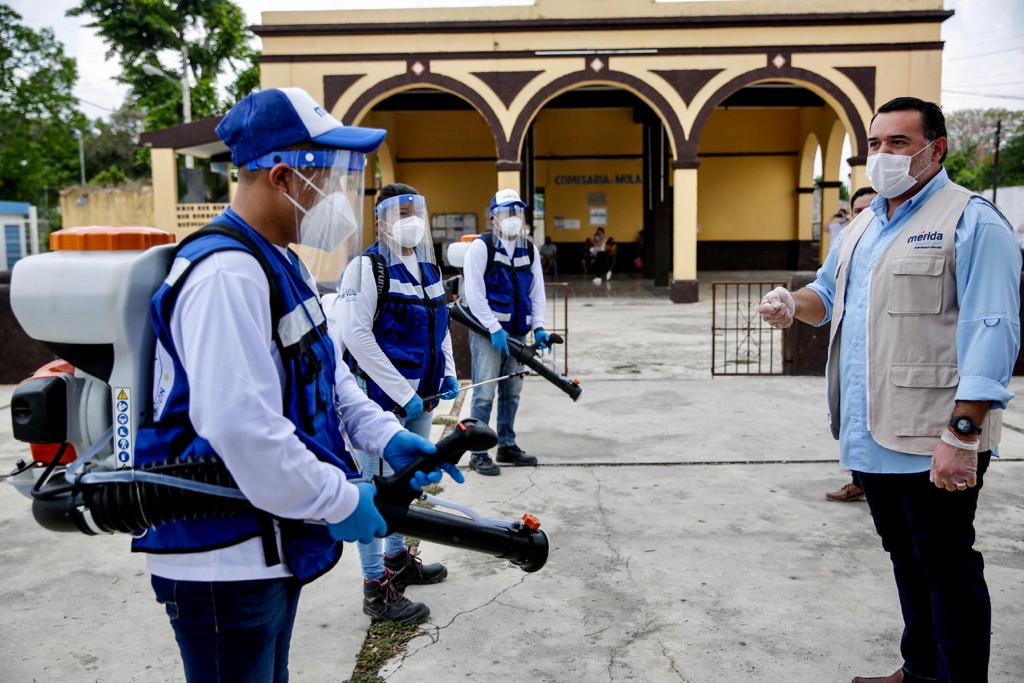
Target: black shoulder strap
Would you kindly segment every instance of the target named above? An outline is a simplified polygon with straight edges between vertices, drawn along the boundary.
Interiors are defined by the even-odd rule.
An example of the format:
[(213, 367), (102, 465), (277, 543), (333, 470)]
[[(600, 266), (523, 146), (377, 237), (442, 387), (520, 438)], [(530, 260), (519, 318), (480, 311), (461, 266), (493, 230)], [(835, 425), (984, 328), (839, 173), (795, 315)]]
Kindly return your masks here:
[(532, 239), (528, 238), (527, 237), (526, 241), (528, 253), (529, 264), (532, 268), (535, 258), (535, 245)]
[(374, 322), (379, 316), (385, 303), (385, 298), (390, 289), (390, 279), (384, 258), (378, 253), (371, 252), (366, 254), (370, 259), (377, 295), (376, 309), (374, 315)]
[(492, 267), (495, 259), (496, 248), (492, 233), (487, 233), (481, 237), (487, 248), (487, 260), (484, 273), (485, 277)]
[[(251, 256), (258, 262), (266, 277), (269, 285), (272, 320), (277, 321), (285, 314), (283, 299), (278, 282), (272, 268), (263, 255), (258, 245), (247, 235), (242, 231), (229, 224), (223, 223), (212, 223), (186, 237), (178, 246), (178, 250), (196, 240), (209, 235), (222, 235), (235, 240), (240, 243)], [(272, 332), (274, 341), (279, 342), (276, 327), (274, 323)]]

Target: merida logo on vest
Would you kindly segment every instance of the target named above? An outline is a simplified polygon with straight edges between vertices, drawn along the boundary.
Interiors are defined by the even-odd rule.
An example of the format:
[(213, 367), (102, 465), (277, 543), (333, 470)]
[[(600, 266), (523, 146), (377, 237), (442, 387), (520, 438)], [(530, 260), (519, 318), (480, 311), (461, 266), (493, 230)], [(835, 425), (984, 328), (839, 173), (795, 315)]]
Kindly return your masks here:
[(907, 244), (914, 244), (915, 249), (942, 249), (943, 232), (938, 231), (924, 232), (907, 237)]

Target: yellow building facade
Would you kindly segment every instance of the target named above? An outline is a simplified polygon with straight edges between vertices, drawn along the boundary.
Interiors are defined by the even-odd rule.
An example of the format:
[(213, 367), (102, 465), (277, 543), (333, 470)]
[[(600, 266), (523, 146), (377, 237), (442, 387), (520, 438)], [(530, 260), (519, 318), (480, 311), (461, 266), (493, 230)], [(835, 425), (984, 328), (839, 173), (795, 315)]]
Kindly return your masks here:
[[(386, 127), (389, 138), (368, 164), (367, 188), (398, 181), (411, 184), (427, 197), (436, 242), (442, 243), (460, 229), (485, 228), (487, 201), (498, 187), (518, 188), (529, 204), (536, 237), (550, 237), (558, 247), (562, 271), (578, 269), (582, 242), (600, 226), (620, 242), (620, 269), (640, 267), (679, 302), (697, 300), (697, 269), (790, 269), (814, 267), (824, 248), (814, 232), (814, 158), (821, 156), (820, 209), (825, 220), (838, 207), (843, 141), (849, 139), (852, 191), (865, 184), (866, 133), (875, 108), (893, 97), (908, 95), (939, 101), (941, 67), (940, 24), (951, 15), (938, 0), (730, 0), (703, 2), (636, 0), (538, 0), (530, 6), (461, 9), (265, 12), (255, 31), (262, 40), (261, 86), (300, 86), (345, 124)], [(175, 151), (217, 154), (216, 141), (195, 133), (187, 142), (152, 134), (156, 223), (176, 229)]]

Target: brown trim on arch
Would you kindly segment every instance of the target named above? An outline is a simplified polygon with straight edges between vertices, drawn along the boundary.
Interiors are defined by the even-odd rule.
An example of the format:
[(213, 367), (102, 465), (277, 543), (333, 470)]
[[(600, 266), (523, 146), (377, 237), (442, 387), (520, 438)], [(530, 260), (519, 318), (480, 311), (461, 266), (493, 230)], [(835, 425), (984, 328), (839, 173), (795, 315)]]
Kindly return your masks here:
[(696, 94), (715, 76), (722, 72), (722, 68), (714, 68), (710, 69), (686, 69), (652, 70), (652, 72), (664, 79), (679, 95), (685, 106), (689, 106)]
[(954, 14), (951, 10), (911, 10), (900, 11), (750, 14), (730, 15), (525, 19), (494, 19), (461, 21), (369, 22), (361, 23), (253, 25), (250, 30), (261, 37), (298, 36), (398, 34), (419, 33), (489, 33), (612, 30), (653, 30), (676, 29), (811, 26), (907, 24), (911, 23), (941, 23)]
[(471, 73), (485, 83), (498, 97), (507, 108), (523, 88), (543, 71), (495, 71), (489, 72), (475, 71)]
[(875, 103), (876, 67), (872, 66), (860, 66), (856, 67), (835, 67), (835, 69), (850, 79), (857, 87), (864, 96), (867, 101), (870, 108), (874, 111)]
[(816, 188), (813, 187), (796, 187), (796, 194), (813, 194)]
[(561, 91), (570, 90), (575, 86), (596, 81), (616, 83), (643, 96), (652, 106), (665, 124), (677, 150), (682, 150), (686, 140), (685, 134), (674, 110), (654, 87), (633, 75), (608, 69), (596, 74), (589, 70), (566, 74), (545, 85), (533, 95), (523, 108), (517, 118), (508, 142), (508, 149), (513, 157), (519, 157), (519, 150), (529, 124), (536, 116), (546, 103)]
[[(499, 119), (490, 106), (477, 91), (457, 80), (447, 76), (425, 71), (419, 76), (410, 71), (406, 73), (386, 79), (375, 84), (361, 94), (342, 117), (342, 122), (346, 125), (354, 125), (356, 119), (371, 103), (399, 87), (410, 85), (434, 86), (458, 95), (471, 104), (484, 119), (492, 133), (498, 158), (502, 158), (507, 145)], [(422, 59), (414, 61), (426, 62), (428, 60)]]
[[(919, 51), (932, 51), (943, 50), (943, 41), (910, 43), (876, 43), (826, 44), (775, 46), (775, 50), (788, 51), (794, 53), (861, 53)], [(303, 63), (405, 61), (408, 57), (408, 53), (332, 53), (328, 54), (261, 54), (260, 63)], [(422, 58), (436, 61), (445, 60), (497, 59), (521, 59), (544, 60), (574, 58), (578, 56), (553, 54), (537, 55), (535, 50), (462, 51), (422, 53)], [(742, 45), (736, 46), (692, 47), (655, 47), (656, 53), (648, 53), (638, 56), (698, 56), (744, 54), (760, 54), (774, 47), (762, 45)], [(616, 59), (629, 59), (630, 54), (616, 54)]]
[(521, 172), (523, 168), (523, 164), (517, 161), (503, 160), (498, 160), (496, 163), (496, 171), (501, 172), (506, 171)]
[(682, 158), (684, 159), (672, 160), (670, 165), (672, 169), (697, 169), (700, 165), (700, 160), (696, 158)]
[(340, 98), (348, 89), (355, 82), (366, 74), (347, 74), (345, 75), (327, 75), (323, 76), (324, 104), (326, 111), (330, 112), (337, 103)]
[[(744, 73), (732, 79), (717, 90), (704, 104), (696, 116), (685, 149), (680, 152), (680, 158), (697, 157), (697, 147), (704, 127), (713, 110), (730, 95), (744, 87), (758, 81), (782, 78), (788, 78), (816, 85), (835, 99), (843, 109), (853, 129), (852, 134), (858, 150), (866, 150), (867, 138), (864, 124), (851, 100), (841, 89), (829, 80), (814, 72), (794, 67), (788, 62), (781, 68), (770, 65)], [(766, 55), (769, 61), (782, 50), (769, 50)]]
[(826, 189), (834, 189), (842, 187), (843, 183), (840, 181), (820, 181), (818, 184), (821, 188)]
[(866, 165), (867, 155), (860, 155), (858, 156), (852, 156), (847, 159), (847, 163), (851, 166), (862, 166)]

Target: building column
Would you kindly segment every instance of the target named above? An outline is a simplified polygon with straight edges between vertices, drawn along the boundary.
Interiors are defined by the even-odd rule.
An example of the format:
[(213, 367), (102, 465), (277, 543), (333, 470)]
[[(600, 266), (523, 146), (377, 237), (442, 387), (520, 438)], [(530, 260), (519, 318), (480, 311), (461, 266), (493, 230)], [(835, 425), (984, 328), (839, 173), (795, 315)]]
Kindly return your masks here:
[(839, 207), (840, 195), (840, 180), (824, 180), (821, 184), (822, 200), (821, 219), (820, 262), (824, 262), (831, 246), (831, 236), (828, 229), (831, 217), (835, 214)]
[[(497, 173), (497, 189), (513, 189), (519, 192), (521, 187), (521, 177), (522, 163), (500, 160), (496, 163)], [(525, 197), (523, 201), (529, 201)]]
[(154, 226), (177, 235), (178, 176), (175, 150), (170, 148), (151, 148), (151, 166), (153, 190), (153, 220)]
[(799, 248), (797, 270), (803, 270), (816, 269), (818, 264), (818, 252), (813, 247), (814, 187), (797, 187), (797, 239), (799, 243)]
[(850, 157), (848, 161), (851, 171), (851, 186), (849, 189), (851, 197), (858, 189), (871, 186), (866, 174), (866, 157)]
[(672, 279), (669, 290), (671, 300), (675, 303), (695, 303), (698, 299), (697, 264), (697, 170), (696, 163), (680, 168), (673, 164), (673, 258)]

